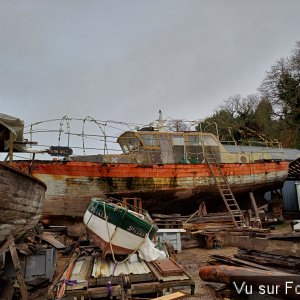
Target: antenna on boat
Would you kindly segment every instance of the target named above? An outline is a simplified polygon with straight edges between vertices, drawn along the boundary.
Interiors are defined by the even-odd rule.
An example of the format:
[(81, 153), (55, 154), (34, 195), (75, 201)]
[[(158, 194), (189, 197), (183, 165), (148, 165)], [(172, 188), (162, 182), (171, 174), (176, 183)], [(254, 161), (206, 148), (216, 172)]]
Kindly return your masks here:
[(162, 112), (160, 108), (159, 110), (159, 119), (157, 121), (157, 127), (158, 131), (164, 131), (164, 122), (162, 116)]

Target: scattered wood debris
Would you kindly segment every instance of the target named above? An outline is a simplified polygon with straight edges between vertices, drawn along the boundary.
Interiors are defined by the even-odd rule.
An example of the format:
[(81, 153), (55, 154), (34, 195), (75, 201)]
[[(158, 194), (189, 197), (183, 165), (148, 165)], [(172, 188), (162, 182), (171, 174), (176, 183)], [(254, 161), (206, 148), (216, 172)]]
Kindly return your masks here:
[[(291, 282), (295, 285), (300, 286), (300, 235), (296, 233), (278, 234), (269, 234), (263, 237), (257, 237), (256, 234), (262, 234), (263, 230), (256, 230), (245, 235), (245, 232), (234, 232), (226, 233), (225, 244), (228, 246), (238, 246), (240, 250), (232, 257), (215, 254), (211, 256), (214, 260), (210, 264), (199, 269), (199, 274), (202, 280), (209, 282), (215, 282), (225, 284), (222, 288), (222, 291), (230, 291), (231, 297), (238, 297), (242, 294), (260, 295), (263, 292), (273, 296), (278, 296), (289, 299), (298, 299), (299, 295), (295, 289), (285, 286)], [(275, 288), (271, 290), (270, 286)], [(219, 290), (218, 294), (222, 293)]]
[(198, 216), (197, 211), (183, 223), (183, 228), (187, 230), (193, 231), (202, 230), (218, 230), (233, 229), (234, 225), (232, 221), (232, 218), (229, 213), (209, 213), (205, 215), (199, 215)]
[(236, 255), (234, 256), (237, 258), (243, 259), (243, 260), (252, 262), (265, 266), (270, 266), (278, 268), (284, 269), (288, 268), (290, 273), (291, 272), (300, 274), (300, 258), (283, 255), (277, 255), (275, 254), (258, 251), (248, 250), (244, 249), (240, 249)]
[(182, 224), (185, 217), (183, 217), (179, 214), (168, 215), (160, 214), (152, 214), (153, 221), (155, 222), (159, 229), (160, 228), (182, 228)]

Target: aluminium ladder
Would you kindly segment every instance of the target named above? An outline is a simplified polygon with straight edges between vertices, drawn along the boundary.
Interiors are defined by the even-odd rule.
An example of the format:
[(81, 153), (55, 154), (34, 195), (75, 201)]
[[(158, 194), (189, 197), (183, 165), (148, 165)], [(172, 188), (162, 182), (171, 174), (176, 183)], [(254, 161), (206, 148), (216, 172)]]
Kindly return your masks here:
[(205, 146), (202, 148), (204, 149), (203, 154), (206, 162), (210, 170), (212, 176), (218, 188), (220, 194), (224, 202), (226, 207), (232, 218), (232, 220), (236, 228), (240, 229), (246, 227), (245, 219), (237, 202), (233, 194), (229, 184), (218, 163), (209, 147)]

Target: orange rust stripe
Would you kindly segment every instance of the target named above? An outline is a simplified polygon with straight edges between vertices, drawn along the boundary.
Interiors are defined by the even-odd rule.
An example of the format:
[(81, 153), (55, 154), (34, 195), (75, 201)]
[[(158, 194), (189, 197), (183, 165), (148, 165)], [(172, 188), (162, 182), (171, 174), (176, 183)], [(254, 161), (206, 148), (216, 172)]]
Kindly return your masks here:
[[(194, 165), (182, 165), (178, 164), (170, 165), (159, 165), (143, 166), (136, 164), (107, 164), (74, 162), (60, 163), (36, 163), (35, 166), (34, 174), (46, 174), (55, 175), (74, 176), (97, 177), (117, 177), (121, 178), (130, 177), (138, 177), (145, 178), (150, 177), (157, 178), (180, 177), (178, 178), (189, 177), (201, 177), (210, 176), (210, 172), (208, 166), (204, 164)], [(267, 163), (245, 164), (222, 164), (221, 167), (224, 175), (229, 176), (240, 176), (250, 174), (259, 174), (269, 172), (273, 172), (288, 171), (288, 162), (265, 162)], [(18, 165), (19, 168), (25, 168), (24, 162)]]

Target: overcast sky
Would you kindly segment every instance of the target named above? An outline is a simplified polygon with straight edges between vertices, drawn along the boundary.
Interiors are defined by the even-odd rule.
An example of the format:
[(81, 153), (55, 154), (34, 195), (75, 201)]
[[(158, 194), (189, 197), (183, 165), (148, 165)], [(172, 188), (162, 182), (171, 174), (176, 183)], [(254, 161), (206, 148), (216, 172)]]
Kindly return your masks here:
[(255, 93), (267, 70), (281, 57), (288, 56), (300, 37), (300, 0), (293, 0), (151, 0), (77, 0), (43, 0), (0, 0), (0, 94), (1, 112), (17, 116), (25, 121), (26, 125), (38, 120), (59, 118), (65, 115), (81, 118), (89, 115), (99, 120), (115, 120), (142, 123), (148, 123), (157, 118), (158, 109), (162, 109), (165, 117), (191, 120), (200, 119), (213, 114), (214, 110), (229, 96), (237, 94), (244, 96)]

